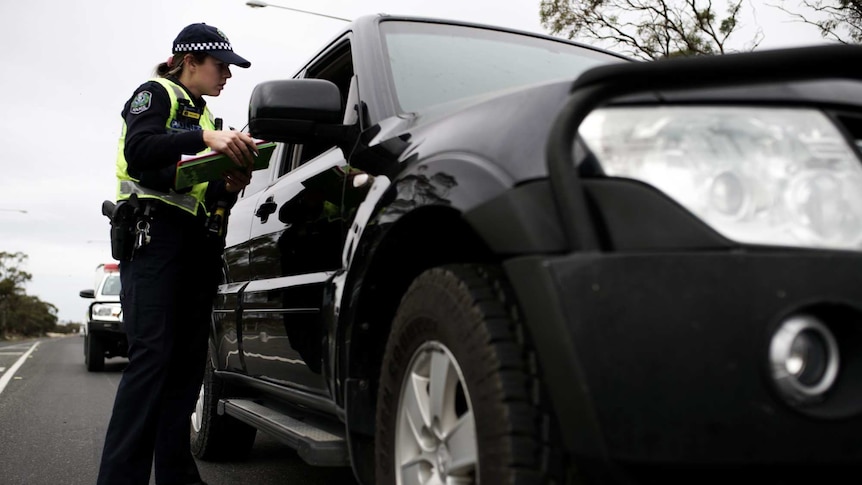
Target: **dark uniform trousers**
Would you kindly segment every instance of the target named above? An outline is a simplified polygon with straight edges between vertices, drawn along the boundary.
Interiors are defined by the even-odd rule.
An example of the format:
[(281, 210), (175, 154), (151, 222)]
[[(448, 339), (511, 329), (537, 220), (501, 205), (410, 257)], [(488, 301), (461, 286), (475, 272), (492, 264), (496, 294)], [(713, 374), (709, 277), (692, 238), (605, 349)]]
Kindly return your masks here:
[(151, 242), (136, 251), (132, 261), (120, 263), (123, 317), (129, 344), (129, 363), (119, 384), (103, 450), (98, 485), (147, 485), (152, 468), (155, 464), (155, 477), (157, 485), (190, 484), (201, 480), (190, 449), (189, 433), (190, 419), (202, 383), (213, 300), (221, 275), (221, 246), (207, 237), (203, 218), (159, 202), (149, 202), (155, 206), (150, 227)]

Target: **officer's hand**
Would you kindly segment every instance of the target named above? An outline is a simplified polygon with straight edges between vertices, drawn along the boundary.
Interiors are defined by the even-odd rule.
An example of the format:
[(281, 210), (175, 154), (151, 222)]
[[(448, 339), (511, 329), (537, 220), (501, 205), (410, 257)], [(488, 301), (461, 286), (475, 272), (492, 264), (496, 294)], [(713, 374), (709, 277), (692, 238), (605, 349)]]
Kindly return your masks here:
[(229, 192), (238, 192), (247, 186), (251, 180), (251, 173), (238, 169), (236, 170), (228, 170), (223, 175), (223, 179), (225, 182), (225, 189)]
[(250, 170), (258, 153), (254, 140), (246, 133), (235, 131), (203, 130), (203, 141), (210, 149), (226, 155), (237, 165), (246, 169)]

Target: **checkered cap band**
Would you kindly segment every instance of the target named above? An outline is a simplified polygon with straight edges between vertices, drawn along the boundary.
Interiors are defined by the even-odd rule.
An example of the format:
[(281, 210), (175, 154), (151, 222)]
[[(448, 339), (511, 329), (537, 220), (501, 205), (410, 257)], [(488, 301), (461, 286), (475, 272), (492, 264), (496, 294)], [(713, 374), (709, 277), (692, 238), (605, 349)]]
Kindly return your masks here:
[(176, 44), (174, 47), (174, 53), (183, 52), (207, 51), (220, 50), (225, 50), (232, 51), (232, 47), (230, 43), (226, 42), (207, 42), (205, 43), (194, 43)]

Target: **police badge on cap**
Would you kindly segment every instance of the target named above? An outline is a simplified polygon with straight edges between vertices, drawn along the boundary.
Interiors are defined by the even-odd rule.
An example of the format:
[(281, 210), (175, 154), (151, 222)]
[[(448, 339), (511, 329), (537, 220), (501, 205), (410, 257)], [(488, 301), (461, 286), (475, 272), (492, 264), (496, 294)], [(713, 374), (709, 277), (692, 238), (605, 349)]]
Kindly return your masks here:
[(178, 34), (173, 43), (173, 53), (196, 52), (203, 52), (225, 63), (235, 65), (245, 69), (251, 66), (250, 62), (235, 53), (227, 37), (221, 30), (203, 23), (195, 23), (187, 26)]

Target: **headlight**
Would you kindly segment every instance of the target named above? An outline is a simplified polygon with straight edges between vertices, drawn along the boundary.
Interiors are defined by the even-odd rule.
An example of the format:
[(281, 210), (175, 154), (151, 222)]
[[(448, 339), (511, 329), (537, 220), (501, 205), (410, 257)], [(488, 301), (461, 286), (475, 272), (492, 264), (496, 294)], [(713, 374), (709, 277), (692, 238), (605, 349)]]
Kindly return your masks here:
[(103, 303), (101, 304), (94, 304), (91, 311), (92, 319), (94, 320), (115, 321), (119, 321), (121, 310), (121, 303)]
[(822, 112), (810, 109), (718, 107), (602, 108), (589, 115), (580, 126), (580, 135), (608, 175), (636, 179), (652, 185), (674, 199), (727, 238), (743, 243), (861, 250), (862, 246), (862, 165), (840, 132)]

